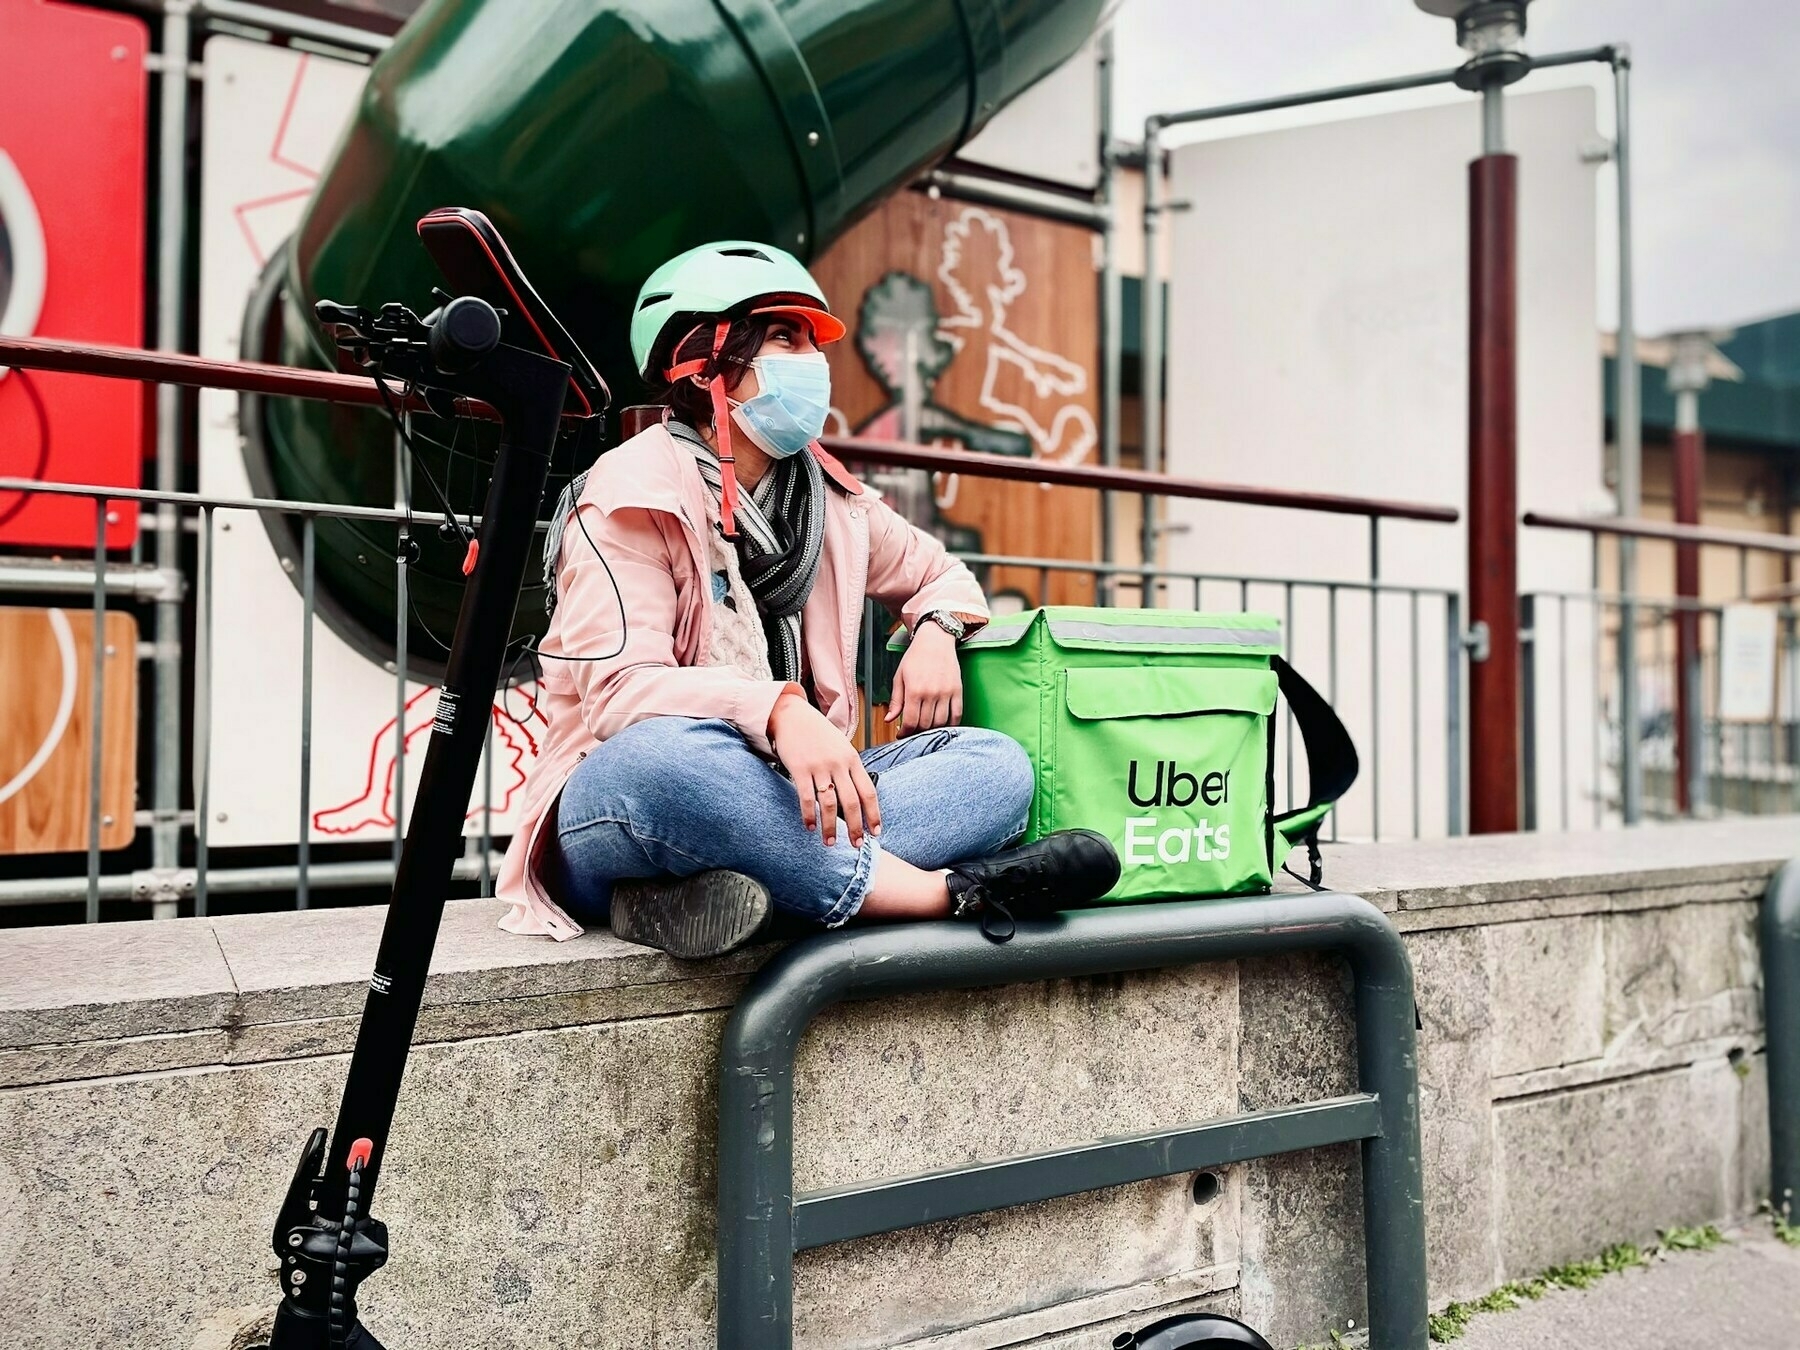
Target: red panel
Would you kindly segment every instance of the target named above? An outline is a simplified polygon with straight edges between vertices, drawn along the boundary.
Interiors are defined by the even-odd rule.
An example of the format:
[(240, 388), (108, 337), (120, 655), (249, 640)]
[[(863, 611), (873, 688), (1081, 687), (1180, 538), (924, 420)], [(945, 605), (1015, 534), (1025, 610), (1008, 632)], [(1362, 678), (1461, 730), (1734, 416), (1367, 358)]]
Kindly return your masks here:
[[(16, 315), (6, 318), (6, 331), (27, 335), (137, 345), (143, 341), (148, 29), (136, 18), (42, 0), (0, 0), (0, 149), (9, 157), (41, 224), (45, 259), (42, 307), (30, 334), (18, 331)], [(70, 374), (14, 371), (0, 381), (0, 476), (137, 487), (141, 483), (146, 399), (139, 385)], [(0, 545), (79, 549), (93, 546), (93, 508), (80, 499), (0, 493)], [(108, 547), (127, 547), (136, 536), (137, 507), (122, 501), (113, 505)], [(22, 230), (8, 211), (9, 233)]]

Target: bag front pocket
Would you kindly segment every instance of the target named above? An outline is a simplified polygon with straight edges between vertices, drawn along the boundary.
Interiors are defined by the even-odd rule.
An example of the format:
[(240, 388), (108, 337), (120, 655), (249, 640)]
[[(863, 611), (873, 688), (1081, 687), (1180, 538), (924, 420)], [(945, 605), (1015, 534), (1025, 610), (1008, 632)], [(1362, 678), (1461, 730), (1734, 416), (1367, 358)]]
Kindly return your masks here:
[(1053, 771), (1047, 775), (1043, 829), (1090, 828), (1107, 835), (1119, 853), (1123, 874), (1109, 901), (1231, 893), (1266, 888), (1270, 877), (1264, 830), (1267, 807), (1267, 722), (1276, 700), (1277, 678), (1270, 669), (1134, 666), (1067, 668), (1059, 674), (1061, 705), (1054, 720)]

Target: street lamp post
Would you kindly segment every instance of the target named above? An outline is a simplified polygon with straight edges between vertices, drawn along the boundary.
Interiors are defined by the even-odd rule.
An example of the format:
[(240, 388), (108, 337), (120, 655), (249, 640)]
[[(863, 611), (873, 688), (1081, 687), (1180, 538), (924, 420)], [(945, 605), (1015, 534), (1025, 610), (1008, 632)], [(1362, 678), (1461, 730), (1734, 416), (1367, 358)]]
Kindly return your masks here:
[(1516, 350), (1517, 346), (1517, 158), (1504, 150), (1503, 89), (1529, 72), (1531, 60), (1521, 49), (1528, 0), (1414, 0), (1424, 12), (1455, 20), (1458, 44), (1470, 55), (1455, 77), (1457, 85), (1482, 95), (1482, 154), (1469, 165), (1470, 238), (1469, 275), (1468, 594), (1473, 641), (1469, 687), (1469, 779), (1471, 831), (1477, 833), (1517, 831), (1521, 818), (1520, 655), (1517, 582)]
[[(1676, 801), (1679, 814), (1692, 814), (1703, 807), (1706, 787), (1701, 676), (1699, 548), (1694, 543), (1677, 543), (1675, 564), (1677, 681), (1676, 686)], [(1667, 372), (1667, 385), (1676, 402), (1672, 447), (1673, 517), (1678, 524), (1701, 524), (1705, 446), (1699, 419), (1699, 396), (1710, 385), (1719, 334), (1692, 331), (1672, 334), (1673, 352)]]

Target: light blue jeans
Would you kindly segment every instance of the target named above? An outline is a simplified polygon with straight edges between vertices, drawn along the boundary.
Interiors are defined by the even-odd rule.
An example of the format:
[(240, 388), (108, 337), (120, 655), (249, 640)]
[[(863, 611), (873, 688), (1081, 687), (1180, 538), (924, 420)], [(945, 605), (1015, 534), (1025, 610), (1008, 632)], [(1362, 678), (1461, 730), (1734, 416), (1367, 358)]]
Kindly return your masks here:
[(876, 779), (883, 833), (853, 848), (840, 821), (837, 842), (829, 847), (803, 824), (796, 788), (777, 769), (753, 752), (741, 734), (725, 721), (659, 717), (635, 724), (590, 752), (572, 774), (557, 804), (557, 846), (547, 851), (545, 877), (556, 900), (583, 925), (605, 922), (614, 881), (724, 869), (745, 873), (766, 885), (778, 910), (835, 927), (855, 915), (866, 894), (880, 853), (887, 852), (925, 870), (992, 855), (1022, 834), (1034, 788), (1033, 771), (1023, 748), (1002, 733), (958, 726), (919, 734), (863, 753), (863, 764)]

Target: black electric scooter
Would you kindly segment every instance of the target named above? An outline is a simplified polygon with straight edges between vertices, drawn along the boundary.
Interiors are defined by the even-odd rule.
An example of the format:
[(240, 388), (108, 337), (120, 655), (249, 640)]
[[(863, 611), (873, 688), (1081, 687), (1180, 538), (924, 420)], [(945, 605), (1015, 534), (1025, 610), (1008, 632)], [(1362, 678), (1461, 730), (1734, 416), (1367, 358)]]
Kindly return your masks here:
[(526, 280), (497, 231), (480, 212), (444, 208), (418, 222), (421, 241), (457, 294), (423, 319), (396, 302), (375, 312), (321, 300), (317, 315), (339, 345), (365, 370), (412, 386), (435, 413), (457, 416), (461, 399), (488, 404), (503, 427), (478, 536), (471, 538), (463, 569), (467, 581), (388, 912), (335, 1128), (314, 1130), (303, 1149), (272, 1235), (284, 1292), (268, 1350), (382, 1350), (357, 1317), (356, 1289), (388, 1259), (386, 1227), (369, 1215), (461, 836), (549, 469), (559, 435), (596, 428), (611, 398), (605, 384)]

